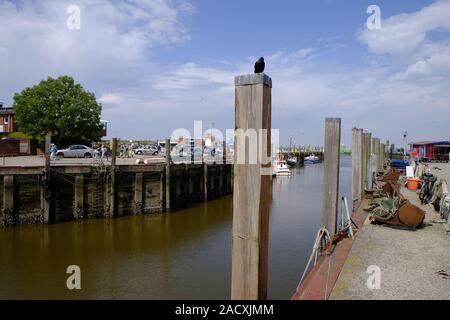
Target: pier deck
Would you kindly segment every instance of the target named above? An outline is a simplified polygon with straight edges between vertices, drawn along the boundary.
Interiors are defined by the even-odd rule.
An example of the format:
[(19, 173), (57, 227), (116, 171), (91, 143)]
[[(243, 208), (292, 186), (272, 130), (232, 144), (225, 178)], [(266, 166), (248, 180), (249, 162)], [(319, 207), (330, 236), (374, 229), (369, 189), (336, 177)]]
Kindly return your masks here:
[[(439, 216), (429, 205), (421, 206), (416, 192), (402, 188), (402, 194), (414, 204), (426, 211), (425, 227), (414, 231), (388, 227), (384, 225), (372, 225), (367, 220), (358, 234), (337, 281), (331, 293), (330, 298), (339, 300), (356, 299), (450, 299), (450, 280), (437, 273), (442, 270), (450, 274), (450, 237), (446, 232), (446, 227), (443, 223), (439, 223)], [(378, 266), (381, 271), (381, 289), (370, 290), (366, 284), (370, 274), (365, 272), (370, 265)], [(443, 171), (433, 171), (441, 178), (445, 178), (450, 182), (450, 164), (430, 164), (431, 167), (439, 166)]]

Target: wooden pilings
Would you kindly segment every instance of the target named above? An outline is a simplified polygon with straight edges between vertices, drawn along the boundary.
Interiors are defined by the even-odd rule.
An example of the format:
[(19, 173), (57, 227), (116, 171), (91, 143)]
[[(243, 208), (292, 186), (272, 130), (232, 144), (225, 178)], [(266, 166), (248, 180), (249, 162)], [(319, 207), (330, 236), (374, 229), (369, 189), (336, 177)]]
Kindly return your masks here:
[[(382, 143), (379, 138), (372, 138), (372, 134), (361, 129), (353, 128), (352, 131), (352, 193), (354, 204), (363, 198), (366, 190), (371, 190), (373, 180), (376, 174), (384, 172), (384, 164), (389, 152), (393, 149), (389, 144), (389, 140), (386, 140), (386, 144)], [(358, 141), (361, 134), (361, 147), (359, 147)]]
[(165, 144), (165, 153), (166, 167), (165, 178), (166, 176), (165, 183), (165, 211), (169, 211), (171, 207), (171, 183), (170, 179), (171, 169), (170, 171), (171, 163), (171, 146), (170, 139), (166, 139)]
[(139, 215), (143, 214), (144, 209), (143, 208), (143, 173), (136, 173), (135, 175), (134, 190), (134, 197), (135, 209), (134, 213), (135, 215)]
[(3, 176), (3, 197), (2, 218), (0, 222), (0, 226), (12, 226), (14, 223), (14, 176)]
[(352, 196), (353, 204), (361, 200), (363, 191), (362, 186), (361, 180), (362, 176), (362, 160), (363, 152), (362, 148), (363, 144), (363, 129), (353, 128), (352, 131)]
[(208, 175), (208, 166), (205, 162), (203, 165), (204, 168), (203, 173), (204, 194), (204, 201), (208, 201), (208, 182), (209, 184)]
[(225, 140), (223, 142), (223, 164), (226, 164), (227, 162), (227, 144)]
[(370, 169), (371, 147), (371, 133), (367, 132), (363, 132), (363, 148), (362, 155), (363, 153), (362, 164), (362, 177), (361, 181), (362, 185), (362, 191), (364, 194), (364, 191), (369, 189), (369, 175)]
[(338, 204), (339, 190), (339, 176), (340, 154), (341, 128), (341, 118), (326, 118), (325, 122), (324, 163), (324, 175), (322, 217), (322, 223), (333, 236), (337, 230), (337, 217), (339, 202)]
[(262, 174), (265, 165), (261, 163), (261, 157), (254, 153), (270, 152), (271, 106), (271, 95), (272, 81), (266, 74), (253, 74), (235, 77), (235, 151), (233, 207), (232, 258), (232, 271), (231, 298), (235, 300), (267, 299), (268, 265), (268, 222), (270, 206), (271, 184), (271, 176)]
[(382, 172), (384, 171), (385, 151), (386, 147), (385, 144), (381, 143), (380, 142), (379, 149), (379, 162), (378, 166), (379, 170), (377, 171)]
[(80, 174), (79, 174), (75, 176), (74, 195), (74, 208), (73, 212), (75, 220), (76, 219), (82, 219), (84, 216), (84, 176)]
[(109, 212), (107, 213), (107, 217), (114, 217), (116, 212), (116, 178), (116, 166), (117, 144), (117, 138), (113, 138), (112, 140), (111, 151), (112, 155), (111, 162), (110, 183), (110, 190), (109, 188), (110, 193)]
[[(51, 167), (50, 158), (50, 153), (51, 137), (50, 135), (46, 135), (45, 140), (45, 151), (44, 156), (45, 154), (44, 175), (45, 185), (48, 187), (50, 186), (51, 180), (50, 165)], [(50, 211), (51, 202), (49, 197), (44, 197), (44, 193), (45, 195), (48, 191), (48, 188), (46, 188), (45, 189), (43, 185), (42, 189), (42, 193), (41, 197), (42, 199), (43, 213), (43, 217), (44, 223), (48, 223), (47, 224), (51, 222)]]

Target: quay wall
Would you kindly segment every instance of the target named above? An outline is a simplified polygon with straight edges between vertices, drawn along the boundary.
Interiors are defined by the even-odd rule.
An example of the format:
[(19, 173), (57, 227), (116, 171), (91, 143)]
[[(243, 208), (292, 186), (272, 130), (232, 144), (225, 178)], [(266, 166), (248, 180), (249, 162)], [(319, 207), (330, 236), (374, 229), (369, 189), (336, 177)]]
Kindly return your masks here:
[[(58, 223), (72, 220), (115, 217), (165, 212), (174, 209), (183, 208), (202, 201), (213, 200), (232, 193), (232, 164), (171, 164), (168, 169), (165, 164), (155, 164), (153, 165), (118, 165), (114, 171), (110, 166), (53, 166), (46, 177), (42, 167), (0, 167), (0, 227), (5, 227), (28, 224)], [(48, 216), (44, 213), (48, 210)]]

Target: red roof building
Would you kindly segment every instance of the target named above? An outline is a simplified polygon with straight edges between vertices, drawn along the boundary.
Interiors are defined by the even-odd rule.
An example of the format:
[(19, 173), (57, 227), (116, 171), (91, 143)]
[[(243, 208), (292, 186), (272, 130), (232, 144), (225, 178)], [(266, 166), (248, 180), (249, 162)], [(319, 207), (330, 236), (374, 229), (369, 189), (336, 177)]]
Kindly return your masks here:
[(450, 141), (440, 141), (436, 142), (428, 141), (422, 141), (418, 142), (410, 143), (411, 147), (411, 151), (414, 153), (417, 153), (420, 159), (427, 159), (431, 161), (449, 161), (450, 145)]

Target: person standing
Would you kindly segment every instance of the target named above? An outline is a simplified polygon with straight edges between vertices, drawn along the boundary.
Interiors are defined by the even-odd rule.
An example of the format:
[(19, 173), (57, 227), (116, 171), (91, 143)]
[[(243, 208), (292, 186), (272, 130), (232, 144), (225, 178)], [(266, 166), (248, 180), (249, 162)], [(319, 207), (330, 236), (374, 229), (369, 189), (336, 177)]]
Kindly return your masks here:
[(55, 144), (53, 142), (50, 147), (50, 151), (49, 149), (51, 156), (50, 154), (50, 159), (53, 160), (57, 159), (56, 158), (57, 148)]
[(105, 145), (103, 144), (101, 147), (101, 159), (103, 160), (105, 159), (107, 150)]

